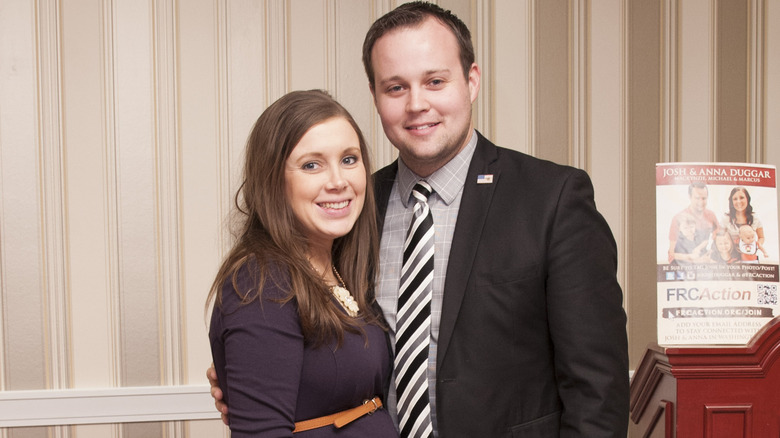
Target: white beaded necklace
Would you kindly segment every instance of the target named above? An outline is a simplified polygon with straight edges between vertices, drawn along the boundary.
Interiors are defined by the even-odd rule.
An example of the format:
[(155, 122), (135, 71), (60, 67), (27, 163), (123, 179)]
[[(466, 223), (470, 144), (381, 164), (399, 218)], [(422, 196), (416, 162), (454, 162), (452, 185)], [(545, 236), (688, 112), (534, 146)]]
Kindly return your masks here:
[(339, 285), (331, 286), (330, 289), (334, 296), (345, 310), (349, 316), (356, 317), (359, 312), (359, 307), (357, 303), (353, 298), (350, 292), (346, 289), (345, 284), (342, 278), (333, 264), (332, 269), (339, 282)]

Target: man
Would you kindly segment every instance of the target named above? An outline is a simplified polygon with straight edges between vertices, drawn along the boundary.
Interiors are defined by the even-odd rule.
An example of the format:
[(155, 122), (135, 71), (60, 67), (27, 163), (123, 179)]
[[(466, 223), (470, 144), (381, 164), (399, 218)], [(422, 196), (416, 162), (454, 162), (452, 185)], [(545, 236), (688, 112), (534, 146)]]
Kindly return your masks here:
[[(431, 428), (413, 436), (474, 437), (626, 437), (628, 417), (628, 356), (622, 293), (616, 281), (616, 247), (607, 224), (595, 208), (591, 183), (585, 172), (496, 147), (472, 128), (471, 105), (479, 93), (481, 72), (475, 61), (468, 29), (457, 17), (433, 4), (416, 2), (402, 5), (375, 22), (364, 42), (363, 57), (371, 91), (387, 137), (399, 151), (400, 159), (375, 174), (377, 201), (382, 221), (381, 262), (377, 299), (385, 314), (394, 343), (404, 244), (415, 202), (409, 199), (414, 185), (422, 179), (433, 189), (428, 199), (436, 231), (427, 377)], [(396, 397), (391, 393), (389, 408), (395, 415)], [(400, 419), (403, 437), (408, 429)]]
[(706, 208), (708, 200), (708, 187), (704, 182), (698, 181), (693, 181), (688, 188), (688, 193), (690, 202), (688, 207), (676, 214), (673, 218), (670, 225), (668, 259), (669, 263), (673, 263), (675, 259), (675, 250), (680, 233), (680, 228), (679, 223), (686, 216), (690, 216), (694, 218), (695, 222), (695, 241), (697, 245), (707, 241), (711, 238), (713, 238), (719, 227), (719, 223), (715, 213)]

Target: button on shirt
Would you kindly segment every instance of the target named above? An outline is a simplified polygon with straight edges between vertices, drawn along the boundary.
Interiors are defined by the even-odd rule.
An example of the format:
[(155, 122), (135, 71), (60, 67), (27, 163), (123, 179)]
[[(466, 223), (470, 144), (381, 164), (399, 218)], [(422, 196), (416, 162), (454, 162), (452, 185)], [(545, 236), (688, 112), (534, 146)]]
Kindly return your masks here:
[[(437, 436), (436, 407), (436, 358), (444, 285), (450, 250), (465, 181), (469, 165), (476, 147), (477, 135), (473, 130), (471, 139), (464, 149), (444, 166), (425, 179), (415, 175), (399, 158), (398, 163), (398, 171), (387, 206), (381, 238), (380, 253), (380, 275), (377, 290), (377, 300), (382, 308), (390, 330), (391, 343), (395, 348), (395, 338), (396, 314), (404, 243), (413, 215), (414, 200), (411, 199), (411, 192), (415, 184), (422, 179), (428, 182), (435, 192), (427, 199), (432, 213), (435, 231), (434, 244), (434, 273), (431, 310), (431, 343), (429, 347), (429, 353), (427, 377), (429, 384), (429, 394), (434, 435)], [(388, 407), (397, 424), (396, 411), (396, 396), (393, 384), (388, 399)]]

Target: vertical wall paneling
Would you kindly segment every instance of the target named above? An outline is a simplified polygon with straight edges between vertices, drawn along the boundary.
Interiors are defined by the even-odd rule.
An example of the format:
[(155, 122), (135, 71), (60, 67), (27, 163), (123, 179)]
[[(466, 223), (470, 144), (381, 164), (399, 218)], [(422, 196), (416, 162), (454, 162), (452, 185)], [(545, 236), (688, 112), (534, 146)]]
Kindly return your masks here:
[(609, 224), (618, 245), (618, 278), (624, 289), (624, 305), (628, 308), (630, 286), (626, 275), (628, 250), (625, 221), (627, 197), (626, 152), (626, 55), (626, 0), (608, 0), (588, 3), (587, 74), (586, 85), (588, 89), (586, 104), (588, 126), (586, 131), (587, 139), (588, 172), (594, 184), (596, 205)]
[(718, 51), (718, 37), (719, 33), (718, 10), (718, 0), (711, 0), (709, 7), (710, 27), (709, 40), (709, 73), (710, 79), (708, 92), (710, 96), (708, 101), (710, 105), (707, 109), (709, 110), (709, 134), (710, 140), (709, 161), (718, 161), (718, 106), (720, 103), (718, 89), (720, 79), (718, 65), (720, 58)]
[[(627, 210), (629, 247), (627, 260), (630, 289), (629, 314), (629, 351), (632, 367), (644, 352), (648, 343), (656, 340), (655, 312), (647, 311), (656, 307), (655, 280), (655, 240), (647, 237), (647, 230), (655, 229), (655, 163), (661, 155), (662, 73), (661, 13), (662, 3), (638, 1), (628, 1), (628, 8), (628, 109), (627, 131), (628, 151), (626, 171), (630, 177)], [(645, 315), (648, 317), (633, 317), (633, 315)]]
[[(160, 264), (158, 224), (159, 205), (157, 178), (156, 124), (155, 120), (154, 9), (152, 1), (113, 0), (113, 31), (114, 95), (116, 158), (115, 165), (119, 276), (120, 377), (122, 386), (160, 385), (161, 381), (160, 308)], [(123, 425), (122, 434), (130, 438), (163, 436), (162, 425), (158, 423), (139, 423)]]
[(589, 124), (587, 106), (589, 92), (588, 87), (588, 58), (587, 54), (588, 32), (588, 5), (587, 0), (571, 0), (570, 7), (570, 52), (571, 56), (570, 65), (570, 87), (571, 93), (570, 116), (570, 132), (571, 146), (569, 164), (590, 171), (588, 136), (588, 130)]
[(232, 202), (232, 196), (233, 180), (239, 180), (231, 170), (231, 156), (232, 146), (231, 129), (232, 125), (230, 119), (232, 103), (229, 97), (229, 90), (230, 78), (228, 64), (230, 58), (229, 35), (229, 18), (230, 10), (227, 0), (220, 0), (216, 2), (217, 6), (214, 20), (216, 61), (215, 76), (215, 111), (217, 115), (218, 147), (215, 161), (219, 177), (218, 181), (218, 205), (219, 217), (221, 221), (219, 247), (221, 255), (226, 254), (232, 244), (231, 234), (228, 228), (229, 218)]
[[(180, 276), (180, 231), (179, 208), (180, 203), (179, 184), (179, 149), (177, 93), (177, 54), (175, 37), (178, 33), (175, 14), (175, 0), (155, 0), (153, 4), (153, 42), (155, 74), (155, 141), (158, 245), (158, 289), (160, 293), (160, 314), (161, 328), (160, 333), (162, 384), (179, 385), (186, 383), (183, 356), (183, 348), (187, 322), (182, 316), (182, 309), (186, 307), (187, 297), (183, 292)], [(185, 425), (181, 422), (168, 422), (163, 425), (169, 436), (183, 436)]]
[(121, 386), (122, 378), (121, 360), (122, 348), (121, 335), (120, 266), (118, 202), (117, 196), (118, 188), (117, 163), (118, 159), (117, 118), (116, 98), (115, 94), (116, 84), (114, 56), (115, 51), (114, 8), (114, 0), (102, 0), (101, 4), (102, 20), (103, 66), (104, 120), (104, 172), (105, 200), (104, 229), (106, 246), (105, 251), (108, 271), (106, 288), (109, 296), (109, 314), (111, 338), (110, 342), (111, 372), (112, 386)]
[(325, 5), (325, 12), (321, 15), (325, 29), (323, 41), (325, 45), (324, 50), (326, 57), (324, 65), (326, 72), (325, 79), (326, 89), (337, 96), (339, 96), (339, 84), (338, 78), (340, 63), (340, 53), (339, 48), (343, 47), (340, 35), (342, 28), (339, 24), (338, 17), (339, 4), (333, 0), (328, 0)]
[[(273, 35), (268, 28), (270, 19), (266, 14), (279, 11), (279, 7), (265, 5), (269, 2), (257, 2), (252, 0), (224, 1), (226, 13), (224, 42), (226, 55), (225, 62), (226, 81), (220, 91), (225, 94), (228, 150), (222, 156), (221, 170), (223, 174), (224, 194), (223, 200), (231, 204), (234, 194), (240, 183), (245, 142), (254, 123), (263, 110), (275, 99), (271, 92), (283, 94), (287, 85), (271, 84), (275, 80), (285, 81), (284, 66), (266, 64), (272, 59), (279, 60), (279, 54), (268, 54), (270, 50), (277, 51), (272, 45), (278, 42), (279, 35)], [(275, 28), (285, 27), (276, 23)], [(274, 72), (274, 77), (268, 76)]]
[[(369, 105), (361, 105), (362, 111), (356, 115), (358, 122), (361, 121), (361, 112), (366, 117), (369, 123), (366, 128), (366, 141), (373, 146), (375, 169), (379, 169), (396, 159), (397, 155), (397, 151), (389, 142), (384, 134), (381, 122), (371, 97), (367, 96), (370, 101)], [(394, 0), (378, 0), (369, 2), (369, 8), (368, 13), (364, 15), (367, 23), (362, 36), (358, 39), (361, 49), (359, 57), (362, 57), (362, 45), (366, 32), (374, 21), (393, 9), (396, 5)], [(361, 86), (368, 87), (368, 83), (361, 63), (360, 75), (364, 81)], [(356, 77), (356, 83), (360, 83)]]
[(289, 57), (287, 39), (288, 10), (286, 1), (268, 1), (263, 3), (265, 10), (264, 18), (266, 53), (265, 63), (267, 74), (266, 90), (269, 104), (276, 100), (289, 91), (288, 63)]
[(151, 385), (160, 384), (159, 312), (158, 305), (158, 262), (156, 217), (157, 213), (155, 135), (153, 77), (153, 37), (151, 2), (138, 2), (131, 0), (113, 0), (113, 30), (114, 96), (115, 161), (113, 165), (116, 181), (116, 194), (119, 276), (121, 383), (127, 386)]
[(182, 360), (182, 335), (186, 328), (181, 317), (181, 306), (186, 304), (186, 295), (181, 294), (180, 268), (179, 261), (181, 257), (180, 251), (179, 188), (179, 149), (177, 93), (177, 56), (175, 36), (177, 32), (174, 7), (176, 0), (156, 0), (154, 4), (155, 12), (154, 28), (155, 104), (156, 161), (159, 233), (158, 248), (160, 263), (159, 269), (162, 329), (159, 342), (162, 347), (163, 383), (169, 385), (179, 385), (184, 383), (184, 372)]
[(529, 142), (528, 153), (534, 156), (538, 156), (539, 150), (539, 136), (537, 122), (539, 116), (537, 87), (538, 69), (536, 61), (538, 57), (537, 14), (537, 0), (529, 0), (528, 12), (529, 44), (529, 79), (528, 83), (529, 87), (528, 91), (529, 111), (528, 118), (530, 127), (529, 132)]
[(391, 162), (395, 157), (395, 149), (385, 137), (374, 106), (362, 60), (362, 45), (367, 31), (373, 20), (367, 19), (372, 13), (372, 2), (361, 0), (328, 0), (328, 11), (332, 10), (333, 18), (329, 25), (335, 29), (327, 33), (333, 37), (329, 49), (333, 54), (333, 59), (328, 65), (332, 65), (335, 96), (351, 113), (363, 131), (370, 148), (373, 168), (377, 169)]
[[(780, 123), (770, 122), (780, 120), (780, 24), (780, 3), (775, 1), (765, 2), (763, 9), (765, 22), (764, 31), (764, 52), (766, 56), (764, 64), (764, 90), (763, 107), (765, 112), (764, 119), (765, 123), (763, 128), (765, 133), (763, 152), (764, 156), (762, 161), (780, 167)], [(780, 204), (780, 192), (778, 192), (778, 204)]]
[[(780, 24), (780, 3), (772, 1), (765, 4), (764, 8), (765, 23), (765, 38), (764, 53), (767, 55), (764, 64), (766, 75), (764, 79), (765, 86), (763, 103), (765, 111), (765, 121), (772, 121), (780, 120)], [(765, 162), (773, 164), (780, 167), (780, 123), (765, 123), (764, 127), (765, 131)], [(780, 191), (777, 197), (780, 201)]]
[(663, 127), (662, 145), (660, 161), (666, 162), (678, 161), (678, 108), (677, 104), (678, 82), (678, 12), (678, 0), (664, 0), (663, 21), (663, 115), (662, 119)]
[(717, 161), (732, 162), (743, 162), (747, 160), (749, 128), (749, 93), (752, 79), (749, 73), (750, 62), (749, 19), (750, 2), (741, 2), (729, 0), (717, 0), (716, 5), (716, 47), (717, 58), (715, 72), (717, 78), (715, 92), (716, 97), (715, 114), (716, 138), (715, 145)]
[[(620, 3), (618, 15), (619, 41), (619, 82), (618, 101), (619, 114), (617, 118), (617, 122), (618, 140), (618, 149), (621, 194), (617, 197), (619, 206), (619, 227), (615, 233), (619, 252), (618, 259), (619, 263), (618, 270), (619, 280), (622, 280), (624, 296), (624, 307), (627, 314), (627, 323), (628, 341), (630, 346), (632, 335), (629, 324), (631, 316), (631, 280), (629, 269), (629, 264), (630, 221), (628, 207), (630, 201), (629, 156), (630, 139), (629, 134), (629, 111), (630, 105), (628, 88), (629, 84), (629, 26), (630, 20), (627, 0), (618, 0)], [(629, 360), (631, 364), (631, 352), (629, 347)]]
[(493, 5), (494, 34), (498, 36), (493, 41), (493, 61), (492, 74), (493, 102), (492, 125), (496, 144), (528, 153), (532, 144), (530, 118), (533, 109), (531, 103), (533, 95), (531, 83), (533, 72), (531, 58), (533, 37), (532, 14), (533, 0), (496, 0)]
[(40, 1), (36, 3), (38, 54), (39, 58), (38, 87), (40, 122), (39, 134), (42, 148), (43, 203), (45, 276), (44, 281), (44, 289), (46, 294), (49, 355), (49, 387), (53, 389), (67, 388), (70, 384), (69, 334), (69, 301), (67, 295), (67, 256), (65, 250), (65, 241), (63, 156), (64, 152), (61, 134), (60, 56), (59, 2)]
[[(62, 230), (62, 215), (57, 206), (57, 191), (61, 186), (58, 176), (57, 159), (49, 154), (58, 150), (59, 144), (48, 143), (43, 139), (58, 141), (57, 110), (49, 107), (52, 101), (51, 93), (57, 94), (57, 85), (50, 80), (52, 54), (50, 44), (55, 35), (40, 41), (38, 31), (39, 20), (49, 20), (48, 10), (39, 13), (34, 2), (10, 1), (0, 5), (0, 52), (4, 55), (0, 61), (0, 278), (0, 348), (4, 349), (0, 388), (4, 390), (49, 388), (62, 375), (52, 376), (53, 361), (60, 362), (60, 320), (49, 324), (49, 317), (62, 314), (57, 301), (64, 292), (61, 284), (47, 284), (47, 273), (53, 274), (52, 283), (60, 280), (58, 263), (63, 261), (62, 253), (47, 255), (46, 250), (56, 248), (57, 233)], [(6, 436), (13, 438), (43, 438), (49, 436), (59, 436), (60, 428), (37, 427), (12, 430)], [(43, 226), (47, 218), (52, 221), (52, 227)]]
[[(116, 344), (118, 306), (111, 305), (111, 300), (116, 298), (116, 256), (108, 251), (116, 246), (108, 239), (117, 234), (109, 232), (109, 219), (116, 219), (107, 203), (110, 196), (106, 157), (113, 152), (108, 114), (110, 109), (106, 85), (112, 83), (106, 67), (106, 53), (110, 53), (110, 27), (105, 19), (110, 6), (101, 0), (81, 1), (60, 1), (59, 16), (61, 28), (61, 92), (63, 160), (64, 188), (67, 258), (68, 299), (70, 304), (69, 353), (71, 363), (70, 378), (73, 388), (118, 386)], [(74, 434), (80, 438), (95, 438), (110, 437), (115, 427), (101, 425), (87, 428), (74, 426)]]
[(678, 36), (679, 40), (678, 51), (679, 68), (678, 73), (679, 148), (676, 158), (681, 161), (710, 161), (715, 159), (714, 110), (715, 68), (715, 51), (714, 11), (713, 0), (687, 0), (678, 3)]
[(306, 2), (290, 2), (289, 44), (290, 50), (290, 90), (297, 90), (322, 88), (334, 91), (336, 75), (330, 67), (335, 54), (334, 40), (336, 31), (336, 26), (334, 22), (334, 6), (332, 1), (325, 0)]
[(569, 76), (570, 68), (569, 5), (567, 0), (535, 0), (535, 48), (534, 61), (536, 70), (534, 80), (535, 106), (536, 156), (563, 164), (569, 164), (570, 154), (570, 81)]
[(472, 36), (476, 44), (475, 50), (476, 62), (481, 69), (480, 92), (474, 107), (475, 125), (479, 127), (480, 132), (488, 138), (494, 139), (495, 129), (494, 106), (495, 96), (495, 64), (494, 41), (495, 17), (492, 2), (478, 2), (473, 6), (476, 25), (470, 27), (480, 34)]
[(765, 140), (765, 113), (764, 96), (766, 92), (764, 79), (765, 73), (765, 60), (766, 54), (765, 49), (766, 32), (765, 27), (766, 7), (765, 0), (751, 0), (749, 10), (749, 100), (750, 104), (748, 116), (749, 123), (748, 130), (748, 141), (747, 162), (763, 163), (765, 158), (764, 148)]
[[(38, 92), (40, 127), (39, 134), (42, 150), (41, 170), (42, 174), (44, 261), (44, 292), (45, 296), (48, 356), (47, 362), (48, 388), (57, 389), (70, 387), (69, 312), (70, 308), (67, 293), (67, 255), (65, 249), (65, 236), (63, 155), (64, 151), (61, 133), (61, 104), (59, 2), (40, 2), (36, 4), (36, 24), (38, 51)], [(51, 435), (55, 438), (66, 438), (71, 436), (69, 427), (51, 427)]]
[(5, 1), (0, 9), (0, 115), (0, 216), (0, 300), (3, 364), (0, 388), (7, 390), (46, 388), (49, 382), (47, 359), (50, 353), (46, 326), (45, 263), (44, 259), (45, 243), (41, 221), (45, 214), (42, 195), (45, 190), (41, 165), (45, 148), (38, 136), (42, 127), (38, 89), (35, 4), (27, 1)]
[[(222, 257), (231, 241), (227, 224), (228, 212), (231, 206), (227, 85), (226, 3), (222, 1), (204, 0), (189, 0), (175, 2), (176, 54), (176, 112), (178, 116), (179, 220), (181, 307), (186, 330), (181, 339), (184, 359), (185, 384), (194, 385), (206, 384), (204, 377), (205, 369), (212, 361), (207, 338), (207, 314), (204, 309), (206, 297)], [(219, 420), (211, 421), (186, 422), (187, 430), (182, 436), (189, 438), (228, 437), (227, 429)]]

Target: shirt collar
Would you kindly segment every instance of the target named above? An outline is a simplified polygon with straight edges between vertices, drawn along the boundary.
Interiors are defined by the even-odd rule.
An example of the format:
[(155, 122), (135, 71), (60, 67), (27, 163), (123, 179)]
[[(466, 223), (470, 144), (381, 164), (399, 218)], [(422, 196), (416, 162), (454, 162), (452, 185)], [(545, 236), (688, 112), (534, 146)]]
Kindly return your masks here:
[(464, 186), (468, 170), (477, 142), (476, 130), (472, 130), (472, 134), (468, 143), (458, 154), (442, 167), (426, 178), (421, 178), (408, 168), (399, 156), (398, 163), (397, 184), (399, 194), (404, 207), (408, 207), (412, 189), (417, 182), (423, 179), (428, 182), (439, 197), (448, 205), (454, 201)]

